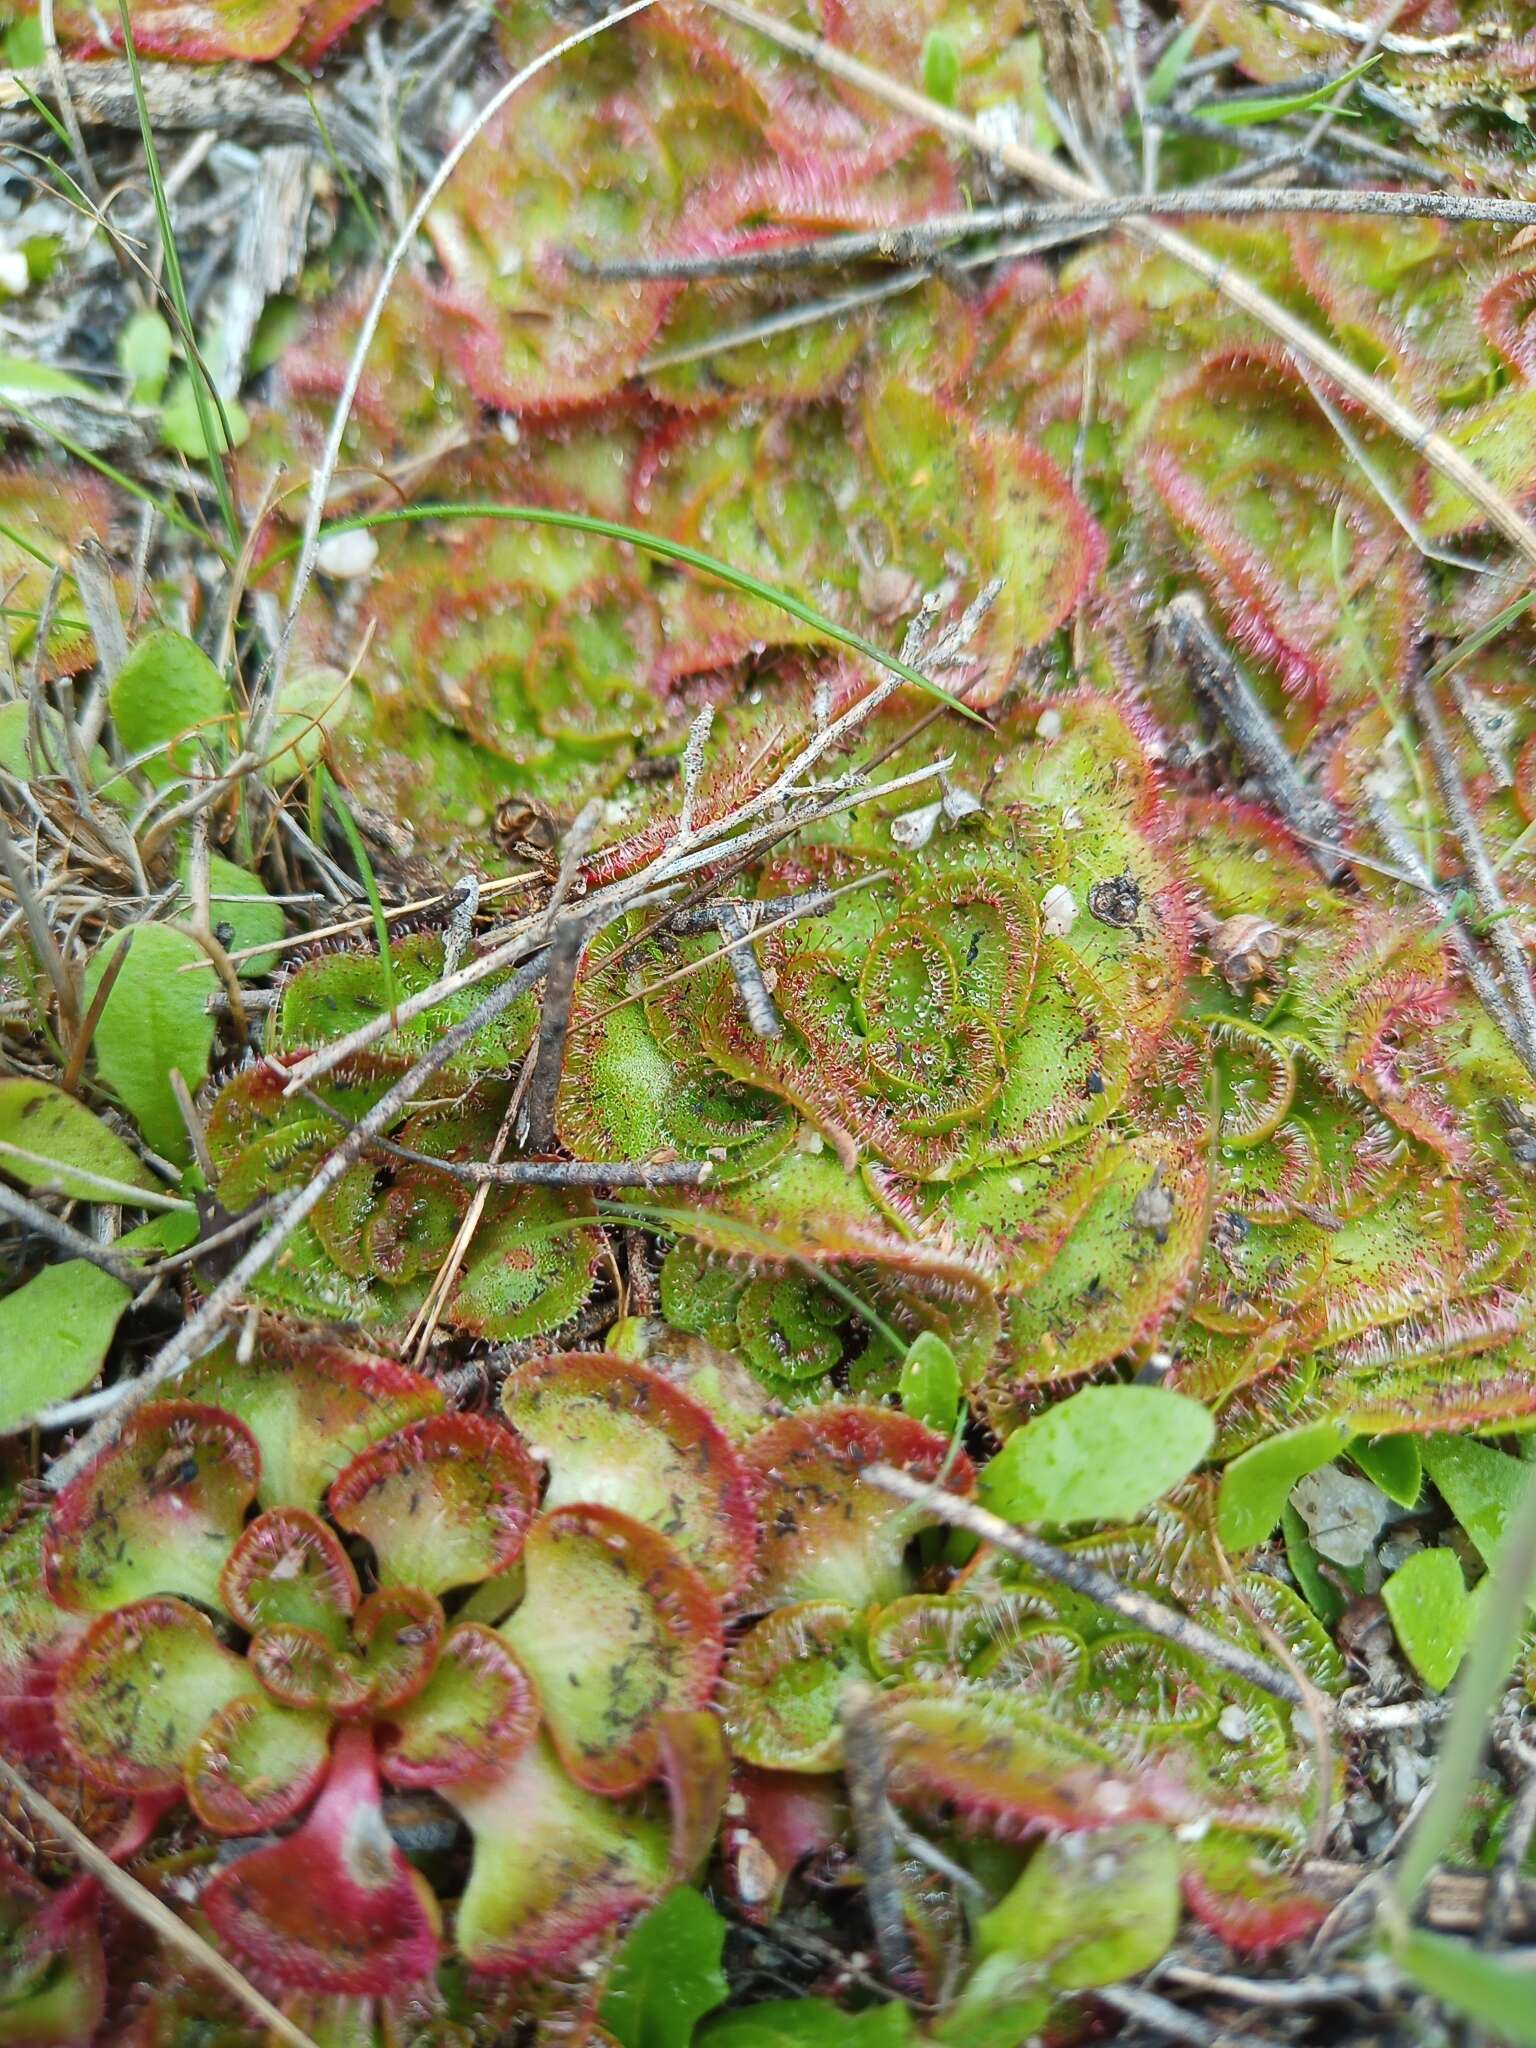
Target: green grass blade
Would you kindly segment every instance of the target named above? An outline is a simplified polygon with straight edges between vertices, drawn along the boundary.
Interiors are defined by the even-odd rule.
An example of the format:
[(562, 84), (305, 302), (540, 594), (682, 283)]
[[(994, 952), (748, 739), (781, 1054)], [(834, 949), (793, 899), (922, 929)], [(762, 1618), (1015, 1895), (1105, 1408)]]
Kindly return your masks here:
[(384, 235), (371, 202), (336, 149), (322, 109), (314, 93), (310, 80), (299, 66), (287, 59), (279, 59), (277, 67), (293, 80), (303, 94), (314, 121), (330, 166), (365, 222), (376, 249), (382, 252), (386, 246)]
[(1356, 80), (1380, 61), (1378, 54), (1374, 53), (1322, 86), (1303, 93), (1253, 99), (1215, 100), (1199, 109), (1203, 118), (1228, 126), (1256, 125), (1291, 115), (1310, 111), (1326, 104), (1343, 88)]
[(190, 311), (147, 107), (127, 0), (118, 0), (118, 11), (166, 270), (166, 283), (188, 353), (192, 387), (205, 449), (222, 517), (231, 542), (238, 547), (241, 535), (222, 455), (235, 445), (230, 426), (210, 372), (196, 345)]
[(398, 1029), (398, 996), (391, 951), (389, 927), (373, 868), (360, 833), (339, 787), (328, 773), (322, 761), (316, 764), (316, 781), (323, 800), (328, 799), (356, 865), (369, 902), (380, 957), (385, 996), (393, 1028)]
[[(772, 605), (843, 646), (863, 655), (977, 724), (987, 725), (986, 718), (909, 665), (855, 632), (836, 623), (800, 599), (722, 561), (676, 541), (597, 516), (538, 506), (471, 503), (467, 504), (430, 504), (329, 522), (321, 529), (322, 537), (353, 531), (445, 519), (489, 519), (546, 526), (590, 533), (630, 545), (661, 560), (676, 562)], [(297, 552), (299, 543), (295, 539), (271, 553), (256, 573), (258, 577), (273, 565)]]
[(1424, 681), (1431, 685), (1463, 664), (1500, 636), (1507, 627), (1519, 619), (1536, 601), (1536, 588), (1518, 597), (1500, 611), (1484, 626), (1454, 647), (1428, 670)]

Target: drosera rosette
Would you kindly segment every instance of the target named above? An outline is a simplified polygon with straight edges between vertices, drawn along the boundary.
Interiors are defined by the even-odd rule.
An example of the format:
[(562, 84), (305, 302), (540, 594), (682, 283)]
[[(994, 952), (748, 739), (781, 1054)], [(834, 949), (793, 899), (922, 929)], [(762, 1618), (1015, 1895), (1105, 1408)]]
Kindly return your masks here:
[[(754, 1031), (712, 933), (628, 947), (621, 984), (595, 946), (572, 1012), (582, 1058), (567, 1064), (558, 1113), (562, 1133), (583, 1154), (709, 1159), (705, 1187), (656, 1197), (687, 1242), (668, 1257), (662, 1288), (689, 1329), (743, 1352), (787, 1400), (845, 1385), (864, 1392), (869, 1346), (813, 1283), (837, 1277), (906, 1340), (930, 1327), (949, 1342), (987, 1419), (1006, 1427), (1042, 1382), (1080, 1377), (1147, 1341), (1187, 1287), (1198, 1261), (1208, 1164), (1199, 1129), (1149, 1111), (1148, 1093), (1161, 1087), (1191, 956), (1192, 920), (1184, 866), (1145, 717), (1121, 699), (1088, 694), (1002, 710), (992, 730), (949, 727), (951, 814), (877, 797), (764, 857), (749, 886), (764, 933), (756, 944), (781, 1030)], [(760, 733), (748, 714), (722, 710), (717, 723), (745, 737), (700, 784), (700, 815), (724, 795), (749, 740), (766, 786), (798, 696), (786, 692)], [(910, 767), (921, 759), (908, 712), (888, 709), (859, 736), (852, 754)], [(595, 885), (655, 844), (660, 825), (647, 825), (588, 864)], [(820, 908), (787, 922), (775, 912), (810, 895)]]
[[(49, 1668), (56, 1737), (87, 1779), (156, 1815), (183, 1806), (222, 1852), (196, 1906), (236, 1962), (284, 1994), (373, 1998), (427, 1983), (450, 1951), (474, 1971), (538, 1981), (580, 1959), (708, 1854), (726, 1789), (722, 1748), (711, 1715), (728, 1613), (750, 1577), (758, 1544), (750, 1465), (698, 1401), (660, 1375), (611, 1354), (534, 1359), (506, 1380), (501, 1418), (448, 1411), (437, 1384), (392, 1362), (267, 1325), (249, 1358), (227, 1345), (185, 1374), (176, 1398), (140, 1407), (112, 1446), (58, 1495), (41, 1534), (42, 1581), (67, 1638)], [(443, 1803), (469, 1830), (468, 1873), (442, 1902), (389, 1833), (390, 1801), (403, 1792)]]
[[(1128, 1623), (989, 1549), (956, 1572), (932, 1538), (913, 1546), (938, 1513), (920, 1499), (900, 1504), (861, 1476), (884, 1461), (964, 1496), (975, 1483), (970, 1462), (951, 1440), (889, 1410), (821, 1406), (756, 1429), (744, 1453), (758, 1478), (764, 1543), (747, 1605), (756, 1617), (726, 1659), (721, 1706), (737, 1767), (738, 1819), (727, 1835), (726, 1873), (745, 1912), (776, 1910), (799, 1862), (818, 1867), (852, 1845), (840, 1790), (849, 1692), (868, 1698), (897, 1813), (935, 1852), (906, 1870), (905, 1893), (915, 1951), (924, 1954), (934, 1870), (969, 1869), (973, 1882), (954, 1907), (972, 1917), (984, 1892), (996, 1908), (1052, 1841), (1101, 1836), (1104, 1855), (1139, 1847), (1168, 1867), (1162, 1952), (1186, 1908), (1234, 1947), (1259, 1953), (1305, 1934), (1323, 1910), (1292, 1873), (1319, 1809), (1318, 1757), (1304, 1717), (1186, 1648)], [(1155, 1592), (1256, 1655), (1278, 1638), (1321, 1698), (1342, 1689), (1345, 1668), (1321, 1627), (1292, 1588), (1259, 1571), (1223, 1572), (1210, 1531), (1211, 1489), (1196, 1480), (1133, 1524), (1066, 1539), (1066, 1548), (1128, 1585)], [(980, 1992), (959, 2008), (974, 2019), (1003, 1976), (1060, 1994), (1146, 1966), (1132, 1963), (1100, 1979), (1051, 1976), (1032, 1960), (985, 1967), (1005, 1945), (984, 1919), (972, 1929)]]
[[(474, 1190), (445, 1168), (488, 1157), (511, 1093), (511, 1071), (531, 1040), (536, 1009), (532, 997), (521, 997), (461, 1049), (428, 1099), (403, 1109), (388, 1141), (424, 1157), (404, 1160), (376, 1147), (358, 1159), (289, 1241), (255, 1290), (264, 1303), (296, 1314), (359, 1325), (385, 1343), (404, 1335), (456, 1241)], [(302, 1184), (389, 1086), (496, 986), (495, 978), (443, 998), (300, 1092), (288, 1093), (292, 1070), (304, 1056), (390, 1014), (390, 986), (377, 950), (318, 952), (286, 976), (271, 1020), (265, 1056), (240, 1068), (209, 1093), (203, 1104), (216, 1200), (232, 1215)], [(585, 1307), (596, 1287), (604, 1248), (588, 1196), (566, 1190), (509, 1187), (492, 1190), (441, 1313), (444, 1327), (489, 1340), (535, 1339), (559, 1329)], [(389, 950), (395, 1000), (401, 1004), (442, 978), (447, 968), (444, 938), (420, 930), (394, 939)]]

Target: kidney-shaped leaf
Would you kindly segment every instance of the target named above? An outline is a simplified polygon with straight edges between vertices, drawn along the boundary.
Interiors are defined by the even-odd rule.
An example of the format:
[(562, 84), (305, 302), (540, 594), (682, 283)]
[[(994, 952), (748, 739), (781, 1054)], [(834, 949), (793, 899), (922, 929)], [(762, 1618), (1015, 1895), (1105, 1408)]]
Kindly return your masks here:
[(185, 1768), (186, 1792), (192, 1808), (207, 1825), (221, 1833), (239, 1835), (264, 1832), (292, 1818), (306, 1807), (326, 1775), (329, 1758), (330, 1718), (323, 1714), (289, 1712), (255, 1693), (238, 1697), (212, 1716), (190, 1749)]
[(508, 1376), (502, 1395), (503, 1410), (548, 1464), (550, 1477), (544, 1505), (552, 1508), (578, 1502), (612, 1507), (663, 1532), (720, 1595), (736, 1590), (750, 1569), (756, 1540), (751, 1483), (744, 1465), (724, 1432), (701, 1405), (657, 1372), (609, 1353), (564, 1355), (533, 1360)]
[(330, 1484), (353, 1457), (380, 1438), (442, 1408), (444, 1397), (432, 1381), (395, 1363), (315, 1337), (296, 1335), (267, 1323), (250, 1358), (242, 1361), (229, 1343), (189, 1370), (180, 1383), (188, 1397), (212, 1402), (245, 1422), (261, 1449), (258, 1500), (267, 1509), (284, 1503), (311, 1510), (320, 1507)]
[(424, 1980), (436, 1966), (439, 1943), (418, 1881), (390, 1837), (381, 1806), (371, 1739), (366, 1729), (348, 1728), (339, 1736), (324, 1791), (300, 1830), (221, 1869), (202, 1895), (202, 1905), (218, 1935), (264, 1975), (286, 1989), (382, 1997)]
[(516, 1560), (537, 1499), (537, 1474), (521, 1439), (484, 1418), (458, 1414), (437, 1416), (415, 1423), (355, 1458), (330, 1489), (329, 1510), (343, 1528), (370, 1541), (384, 1585), (408, 1585), (434, 1593), (489, 1578)]
[(125, 1794), (167, 1792), (181, 1787), (183, 1766), (211, 1718), (253, 1688), (244, 1662), (220, 1643), (208, 1618), (178, 1599), (152, 1599), (127, 1605), (99, 1618), (72, 1652), (62, 1672), (57, 1699), (58, 1724), (69, 1750), (93, 1779)]
[(532, 1739), (538, 1724), (538, 1705), (531, 1682), (500, 1636), (480, 1623), (463, 1623), (449, 1634), (427, 1687), (392, 1717), (397, 1737), (381, 1761), (384, 1773), (393, 1783), (408, 1787), (430, 1787), (452, 1783), (513, 1759)]
[(614, 1795), (638, 1788), (655, 1773), (657, 1720), (663, 1713), (707, 1705), (719, 1667), (722, 1638), (719, 1606), (706, 1583), (656, 1531), (609, 1508), (574, 1505), (541, 1515), (523, 1552), (528, 1588), (524, 1602), (502, 1631), (535, 1682), (547, 1726), (568, 1771), (588, 1788)]
[(758, 1485), (764, 1542), (752, 1591), (753, 1605), (778, 1605), (818, 1599), (835, 1600), (856, 1608), (893, 1599), (906, 1590), (903, 1556), (915, 1535), (938, 1520), (929, 1509), (898, 1502), (862, 1478), (870, 1464), (884, 1463), (924, 1480), (937, 1480), (942, 1470), (949, 1490), (969, 1492), (973, 1470), (962, 1452), (952, 1456), (948, 1439), (893, 1411), (863, 1407), (831, 1407), (798, 1413), (758, 1433), (744, 1452)]
[(112, 1443), (57, 1496), (44, 1543), (44, 1579), (52, 1596), (67, 1608), (102, 1612), (145, 1595), (179, 1593), (210, 1606), (220, 1605), (220, 1575), (256, 1489), (259, 1456), (255, 1438), (234, 1416), (198, 1402), (150, 1402), (133, 1414)]
[(443, 1788), (442, 1794), (468, 1824), (474, 1834), (474, 1858), (457, 1917), (458, 1946), (471, 1968), (491, 1973), (525, 1975), (551, 1971), (588, 1951), (603, 1934), (658, 1898), (669, 1882), (667, 1829), (663, 1822), (633, 1812), (571, 1783), (547, 1742), (540, 1740), (515, 1757), (504, 1770)]

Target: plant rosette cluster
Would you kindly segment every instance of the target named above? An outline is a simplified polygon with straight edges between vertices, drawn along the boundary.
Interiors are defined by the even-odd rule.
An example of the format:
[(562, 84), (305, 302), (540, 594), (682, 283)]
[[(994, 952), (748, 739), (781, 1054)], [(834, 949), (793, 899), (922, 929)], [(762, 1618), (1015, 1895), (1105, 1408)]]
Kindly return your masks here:
[(502, 1419), (447, 1412), (436, 1384), (389, 1361), (268, 1329), (249, 1360), (228, 1347), (187, 1374), (175, 1399), (143, 1405), (99, 1459), (6, 1542), (6, 1638), (19, 1648), (31, 1723), (9, 1731), (35, 1751), (59, 1743), (88, 1782), (136, 1803), (136, 1846), (163, 1812), (180, 1807), (225, 1848), (197, 1906), (240, 1966), (285, 1993), (380, 1995), (430, 1981), (444, 1951), (443, 1911), (390, 1835), (383, 1788), (441, 1798), (470, 1831), (470, 1866), (452, 1913), (452, 1949), (476, 1972), (536, 1979), (579, 1956), (703, 1859), (725, 1794), (723, 1752), (711, 1716), (726, 1619), (750, 1576), (758, 1537), (746, 1464), (702, 1406), (657, 1374), (607, 1355), (543, 1358), (516, 1370), (504, 1385)]
[[(1317, 1773), (1326, 1755), (1306, 1717), (1177, 1643), (1138, 1628), (989, 1550), (952, 1574), (921, 1502), (899, 1508), (859, 1475), (880, 1460), (968, 1494), (975, 1474), (953, 1443), (888, 1410), (827, 1408), (795, 1415), (751, 1437), (747, 1455), (769, 1479), (771, 1506), (750, 1605), (763, 1610), (734, 1644), (724, 1668), (720, 1705), (737, 1768), (738, 1818), (726, 1832), (727, 1874), (745, 1911), (772, 1918), (791, 1873), (819, 1855), (830, 1870), (853, 1844), (839, 1775), (853, 1754), (849, 1698), (870, 1721), (895, 1805), (952, 1867), (969, 1865), (994, 1904), (972, 1928), (973, 1985), (948, 2022), (957, 2041), (996, 2006), (1083, 1989), (1149, 1967), (1172, 1940), (1185, 1907), (1234, 1948), (1260, 1954), (1306, 1934), (1325, 1909), (1292, 1874), (1324, 1796)], [(1070, 1552), (1201, 1620), (1258, 1657), (1278, 1638), (1321, 1699), (1344, 1688), (1345, 1667), (1321, 1626), (1292, 1588), (1259, 1571), (1223, 1572), (1211, 1536), (1212, 1490), (1198, 1480), (1133, 1524), (1066, 1541)], [(1130, 1857), (1155, 1891), (1151, 1952), (1107, 1942), (1123, 1929), (1112, 1888), (1078, 1924), (1053, 1914), (1028, 1927), (1040, 1890), (1064, 1881), (1059, 1844), (1083, 1836), (1082, 1859)], [(942, 1913), (931, 1919), (920, 1880), (906, 1894), (915, 1961), (936, 1997), (954, 1939)]]

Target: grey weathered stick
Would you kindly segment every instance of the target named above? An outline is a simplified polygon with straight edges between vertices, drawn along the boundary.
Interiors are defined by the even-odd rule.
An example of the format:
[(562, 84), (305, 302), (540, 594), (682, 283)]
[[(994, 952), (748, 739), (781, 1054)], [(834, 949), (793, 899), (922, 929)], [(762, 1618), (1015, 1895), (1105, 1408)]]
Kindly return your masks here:
[(1486, 936), (1500, 963), (1507, 995), (1519, 1030), (1519, 1050), (1527, 1066), (1536, 1073), (1536, 997), (1533, 993), (1529, 961), (1509, 913), (1509, 907), (1485, 844), (1443, 723), (1433, 688), (1417, 667), (1411, 680), (1415, 712), (1431, 756), (1445, 806), (1465, 859), (1472, 892), (1487, 927)]
[(55, 991), (63, 1035), (72, 1043), (79, 1031), (80, 1015), (77, 985), (64, 960), (5, 817), (0, 812), (0, 866), (23, 913), (30, 938), (39, 961)]
[(1290, 214), (1476, 221), (1519, 227), (1536, 226), (1536, 202), (1458, 193), (1271, 186), (1252, 190), (1202, 186), (1144, 196), (1109, 196), (1072, 202), (1019, 200), (880, 229), (843, 232), (767, 249), (574, 263), (577, 269), (603, 280), (667, 280), (747, 277), (843, 266), (868, 259), (907, 263), (919, 261), (951, 243), (984, 234), (1033, 227), (1076, 225), (1086, 230), (1141, 216), (1230, 216)]
[(883, 1736), (874, 1712), (875, 1689), (866, 1683), (853, 1683), (844, 1688), (839, 1704), (845, 1776), (853, 1830), (877, 1952), (887, 1981), (898, 1990), (911, 1983), (914, 1974), (889, 1797), (889, 1774)]
[(1445, 925), (1447, 939), (1485, 1009), (1527, 1069), (1536, 1077), (1536, 1070), (1517, 1017), (1505, 995), (1502, 984), (1462, 921), (1451, 893), (1434, 882), (1408, 836), (1400, 826), (1387, 801), (1366, 792), (1366, 806), (1383, 843), (1406, 872), (1411, 882), (1431, 899)]
[(948, 1524), (974, 1535), (1046, 1577), (1086, 1597), (1135, 1626), (1177, 1644), (1274, 1697), (1294, 1705), (1306, 1705), (1303, 1689), (1289, 1673), (1220, 1636), (1139, 1591), (1123, 1587), (1106, 1573), (1054, 1545), (1015, 1526), (970, 1501), (880, 1462), (865, 1469), (863, 1479), (900, 1499), (922, 1507)]
[[(99, 539), (88, 535), (75, 551), (74, 580), (94, 642), (101, 686), (107, 686), (114, 680), (127, 658), (128, 643), (115, 588), (111, 564)], [(93, 729), (81, 728), (81, 743), (87, 752), (97, 739), (106, 706), (100, 698), (101, 708)]]
[(0, 1182), (0, 1213), (49, 1240), (72, 1259), (84, 1260), (125, 1285), (136, 1288), (144, 1278), (143, 1272), (116, 1256), (112, 1251)]
[(722, 938), (736, 943), (727, 945), (725, 951), (749, 1025), (757, 1036), (771, 1040), (784, 1036), (785, 1025), (775, 1005), (762, 968), (753, 951), (751, 943), (752, 926), (745, 907), (729, 904), (718, 907), (716, 914)]
[(533, 1062), (518, 1122), (518, 1141), (529, 1152), (549, 1151), (554, 1143), (556, 1105), (570, 1023), (570, 1011), (581, 960), (592, 927), (591, 920), (574, 919), (559, 927), (550, 943)]
[(1172, 598), (1160, 618), (1196, 689), (1215, 712), (1251, 774), (1258, 780), (1271, 807), (1307, 843), (1310, 856), (1329, 883), (1337, 883), (1348, 871), (1343, 861), (1311, 843), (1317, 839), (1335, 845), (1344, 835), (1344, 825), (1331, 803), (1308, 789), (1270, 716), (1210, 625), (1200, 598), (1190, 591)]
[(1148, 2033), (1164, 2040), (1185, 2044), (1185, 2048), (1219, 2048), (1231, 2038), (1228, 2034), (1155, 1993), (1125, 1985), (1101, 1987), (1096, 1996), (1104, 2003)]
[(157, 1895), (121, 1868), (46, 1797), (40, 1793), (9, 1763), (0, 1757), (0, 1784), (6, 1785), (29, 1813), (50, 1831), (121, 1906), (212, 1977), (247, 2008), (274, 2035), (294, 2048), (315, 2048), (314, 2041), (257, 1990), (210, 1942), (180, 1919)]
[[(325, 141), (315, 112), (304, 94), (275, 84), (272, 71), (232, 66), (202, 70), (180, 65), (144, 63), (141, 82), (151, 125), (155, 131), (212, 131), (231, 138), (242, 130), (265, 141), (301, 143), (322, 150)], [(128, 64), (118, 58), (86, 61), (65, 60), (65, 73), (74, 108), (83, 127), (104, 126), (139, 132), (139, 114)], [(388, 140), (321, 90), (313, 94), (335, 150), (373, 177), (382, 179), (388, 157)], [(0, 81), (0, 111), (38, 121), (24, 88), (46, 100), (55, 87), (46, 66), (15, 71)]]

